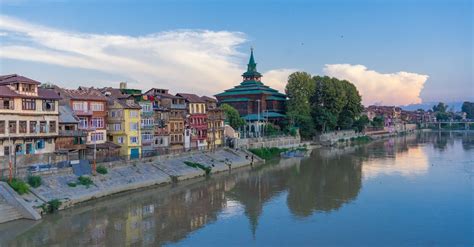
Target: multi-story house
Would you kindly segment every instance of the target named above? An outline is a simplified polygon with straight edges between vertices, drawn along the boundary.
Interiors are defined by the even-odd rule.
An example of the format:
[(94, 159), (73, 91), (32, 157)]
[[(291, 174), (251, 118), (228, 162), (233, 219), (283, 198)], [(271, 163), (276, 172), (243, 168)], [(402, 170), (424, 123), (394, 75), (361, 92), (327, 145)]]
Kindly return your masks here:
[[(98, 159), (107, 160), (116, 155), (119, 155), (120, 146), (112, 142), (107, 142), (107, 131), (106, 127), (107, 107), (107, 97), (102, 94), (98, 89), (94, 88), (80, 87), (75, 90), (56, 87), (56, 89), (62, 98), (61, 104), (65, 104), (70, 106), (75, 114), (79, 119), (78, 129), (87, 132), (86, 144), (87, 148), (86, 153), (88, 159)], [(98, 152), (94, 152), (95, 149)]]
[(191, 132), (191, 140), (190, 147), (200, 149), (207, 149), (207, 130), (208, 126), (207, 123), (207, 119), (206, 102), (198, 96), (194, 94), (180, 93), (176, 95), (183, 97), (185, 99), (188, 110), (189, 117), (187, 118), (189, 128)]
[(223, 145), (224, 143), (224, 125), (225, 115), (222, 109), (217, 107), (217, 100), (210, 97), (204, 96), (200, 98), (206, 102), (207, 118), (208, 127), (207, 132), (207, 139), (208, 149), (213, 150)]
[(31, 154), (40, 154), (55, 152), (55, 139), (58, 135), (58, 101), (60, 98), (54, 90), (39, 87), (40, 82), (16, 74), (0, 76), (0, 112), (1, 116), (0, 123), (0, 156)]
[(187, 109), (185, 99), (179, 96), (175, 96), (177, 97), (173, 98), (170, 106), (169, 119), (169, 129), (170, 135), (169, 139), (170, 143), (170, 148), (172, 151), (177, 150), (182, 150), (186, 148), (185, 145), (186, 142), (190, 143), (190, 130), (185, 128)]
[(170, 126), (169, 122), (170, 118), (170, 112), (173, 100), (180, 99), (181, 98), (170, 94), (169, 93), (168, 89), (163, 89), (153, 88), (144, 93), (153, 104), (155, 128), (154, 144), (153, 145), (156, 150), (162, 151), (166, 149), (170, 146)]
[(64, 153), (68, 155), (68, 159), (85, 159), (87, 132), (83, 130), (79, 130), (79, 118), (75, 116), (72, 110), (69, 105), (59, 105), (59, 134), (55, 141), (55, 148), (57, 153)]
[(100, 90), (108, 99), (107, 134), (108, 140), (120, 146), (120, 155), (132, 158), (138, 158), (142, 152), (142, 140), (140, 122), (141, 124), (141, 113), (140, 115), (141, 106), (135, 102), (134, 96), (124, 92), (125, 85), (121, 82), (121, 88), (104, 88)]

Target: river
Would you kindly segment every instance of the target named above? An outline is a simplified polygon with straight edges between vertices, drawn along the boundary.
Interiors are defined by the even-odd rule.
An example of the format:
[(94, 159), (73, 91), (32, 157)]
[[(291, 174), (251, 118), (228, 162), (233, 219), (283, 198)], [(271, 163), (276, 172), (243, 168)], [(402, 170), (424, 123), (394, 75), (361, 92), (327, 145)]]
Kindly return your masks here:
[(405, 246), (472, 246), (474, 233), (473, 216), (474, 132), (434, 132), (415, 134), (344, 148), (322, 148), (313, 150), (310, 157), (302, 160), (292, 159), (270, 162), (262, 166), (239, 169), (231, 172), (141, 191), (124, 193), (90, 202), (45, 217), (39, 222), (22, 220), (0, 225), (0, 246), (158, 246), (162, 245), (195, 246)]

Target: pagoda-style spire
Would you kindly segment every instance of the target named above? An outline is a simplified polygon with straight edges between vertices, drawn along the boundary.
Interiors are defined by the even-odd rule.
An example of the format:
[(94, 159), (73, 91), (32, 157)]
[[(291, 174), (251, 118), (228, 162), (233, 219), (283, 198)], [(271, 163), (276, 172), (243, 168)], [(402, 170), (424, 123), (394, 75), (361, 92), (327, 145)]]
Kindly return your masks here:
[(247, 70), (242, 76), (244, 77), (244, 80), (259, 80), (261, 76), (261, 75), (257, 70), (256, 65), (257, 67), (257, 63), (255, 61), (253, 53), (253, 48), (252, 46), (248, 65)]

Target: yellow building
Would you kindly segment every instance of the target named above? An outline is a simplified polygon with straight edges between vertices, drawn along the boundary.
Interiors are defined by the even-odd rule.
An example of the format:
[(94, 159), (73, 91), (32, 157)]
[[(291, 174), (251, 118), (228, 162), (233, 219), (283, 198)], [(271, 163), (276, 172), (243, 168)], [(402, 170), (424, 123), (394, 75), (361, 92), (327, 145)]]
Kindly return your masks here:
[(132, 158), (139, 158), (141, 153), (141, 141), (140, 124), (141, 120), (140, 113), (141, 108), (132, 98), (128, 99), (119, 99), (109, 96), (108, 107), (108, 115), (107, 119), (108, 131), (108, 140), (121, 146), (120, 154)]

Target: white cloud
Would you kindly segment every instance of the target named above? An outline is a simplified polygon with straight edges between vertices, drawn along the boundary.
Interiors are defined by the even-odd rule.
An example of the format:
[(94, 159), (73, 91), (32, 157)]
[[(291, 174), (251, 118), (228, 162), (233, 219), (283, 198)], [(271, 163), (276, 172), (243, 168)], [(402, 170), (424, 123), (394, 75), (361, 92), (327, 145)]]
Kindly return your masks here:
[(276, 70), (271, 70), (264, 73), (263, 76), (262, 81), (267, 85), (283, 93), (285, 92), (285, 88), (288, 80), (288, 76), (293, 73), (299, 70), (295, 69), (274, 69)]
[(373, 70), (368, 70), (368, 68), (362, 65), (340, 64), (326, 64), (323, 70), (326, 75), (340, 79), (344, 79), (350, 81), (358, 88), (359, 92), (362, 96), (363, 104), (366, 105), (374, 104), (393, 105), (403, 105), (415, 103), (421, 103), (420, 93), (424, 85), (429, 76), (420, 74), (401, 71), (400, 72), (384, 74)]
[[(217, 93), (236, 84), (240, 81), (239, 76), (243, 70), (239, 63), (245, 55), (238, 52), (235, 48), (247, 41), (245, 35), (239, 32), (200, 30), (178, 30), (141, 36), (94, 34), (65, 31), (29, 23), (8, 16), (0, 15), (0, 31), (3, 35), (1, 42), (0, 58), (5, 58), (38, 62), (76, 68), (90, 69), (130, 78), (129, 85), (144, 89), (152, 87), (168, 88), (175, 92), (187, 91), (202, 94), (212, 94)], [(95, 86), (90, 84), (84, 81), (84, 86)], [(68, 84), (66, 79), (62, 84)]]

